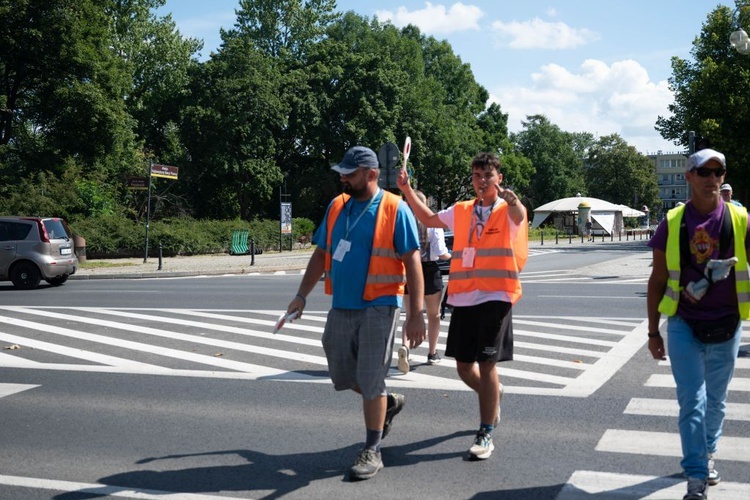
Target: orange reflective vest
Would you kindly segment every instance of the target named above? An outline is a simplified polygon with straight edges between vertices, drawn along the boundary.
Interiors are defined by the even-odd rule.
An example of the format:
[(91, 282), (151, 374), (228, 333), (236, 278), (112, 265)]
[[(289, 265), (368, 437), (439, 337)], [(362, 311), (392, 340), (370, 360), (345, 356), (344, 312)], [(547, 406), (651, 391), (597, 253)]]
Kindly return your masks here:
[(525, 265), (528, 255), (528, 225), (525, 218), (522, 222), (513, 241), (510, 238), (510, 230), (507, 211), (509, 206), (503, 203), (490, 214), (479, 240), (473, 235), (471, 245), (475, 250), (473, 267), (463, 267), (463, 250), (468, 246), (475, 200), (455, 203), (454, 210), (454, 239), (449, 278), (449, 294), (462, 293), (478, 290), (490, 292), (504, 291), (508, 293), (513, 304), (521, 298), (522, 293), (519, 275)]
[[(404, 295), (404, 284), (406, 280), (404, 265), (394, 246), (394, 237), (398, 208), (401, 201), (401, 197), (383, 190), (383, 195), (377, 211), (372, 249), (369, 262), (368, 274), (363, 295), (364, 300), (371, 301), (382, 296)], [(327, 231), (325, 265), (325, 293), (331, 295), (333, 291), (331, 276), (332, 258), (334, 250), (332, 246), (332, 236), (334, 225), (350, 196), (343, 194), (334, 199), (330, 205), (327, 217)]]

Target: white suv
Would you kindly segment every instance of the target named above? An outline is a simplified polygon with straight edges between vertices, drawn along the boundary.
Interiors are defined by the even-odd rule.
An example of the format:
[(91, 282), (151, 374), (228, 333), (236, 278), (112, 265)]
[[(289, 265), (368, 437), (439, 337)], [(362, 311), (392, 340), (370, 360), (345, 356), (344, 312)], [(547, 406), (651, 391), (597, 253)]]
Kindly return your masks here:
[(59, 218), (33, 217), (0, 217), (0, 281), (10, 280), (18, 289), (35, 289), (43, 279), (53, 286), (61, 285), (76, 271), (78, 264), (72, 237), (65, 221)]

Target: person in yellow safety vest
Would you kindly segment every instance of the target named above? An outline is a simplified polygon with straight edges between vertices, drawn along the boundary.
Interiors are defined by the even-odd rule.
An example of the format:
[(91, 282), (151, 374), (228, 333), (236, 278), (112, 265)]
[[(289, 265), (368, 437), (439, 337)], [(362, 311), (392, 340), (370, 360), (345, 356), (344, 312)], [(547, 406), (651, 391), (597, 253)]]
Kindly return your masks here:
[(317, 246), (311, 257), (295, 298), (289, 304), (287, 313), (296, 312), (301, 318), (308, 296), (325, 274), (325, 292), (332, 295), (332, 308), (328, 314), (322, 340), (330, 375), (336, 390), (353, 390), (361, 395), (366, 429), (365, 443), (349, 472), (349, 480), (371, 479), (383, 466), (380, 449), (382, 440), (389, 432), (393, 419), (404, 407), (405, 396), (387, 392), (385, 381), (392, 360), (395, 335), (402, 305), (405, 279), (413, 292), (409, 297), (411, 310), (416, 311), (402, 327), (411, 347), (415, 349), (426, 337), (422, 310), (424, 290), (416, 222), (411, 211), (401, 197), (378, 188), (379, 168), (377, 157), (371, 149), (361, 146), (349, 148), (340, 163), (331, 168), (339, 174), (344, 193), (330, 202), (325, 218), (314, 235), (313, 243)]
[(648, 348), (655, 360), (665, 359), (666, 351), (660, 331), (661, 313), (668, 316), (666, 328), (671, 368), (676, 385), (676, 393), (680, 409), (678, 422), (683, 454), (681, 465), (688, 480), (686, 500), (701, 500), (707, 498), (708, 486), (717, 484), (721, 480), (714, 458), (722, 431), (727, 394), (741, 340), (742, 320), (750, 318), (750, 280), (748, 274), (748, 215), (746, 209), (723, 201), (719, 193), (726, 171), (725, 155), (712, 149), (702, 149), (689, 157), (686, 179), (692, 190), (691, 199), (685, 204), (671, 209), (659, 225), (649, 245), (653, 250), (652, 273), (648, 283), (647, 305), (648, 323)]
[(469, 459), (488, 459), (494, 448), (492, 432), (500, 420), (500, 402), (502, 390), (496, 367), (497, 362), (513, 359), (512, 305), (522, 297), (519, 275), (528, 257), (528, 229), (526, 209), (512, 190), (500, 186), (503, 179), (500, 160), (490, 153), (478, 153), (472, 161), (472, 182), (476, 195), (475, 199), (458, 203), (436, 214), (417, 198), (405, 170), (400, 171), (398, 184), (419, 221), (427, 227), (437, 227), (454, 230), (453, 250), (449, 274), (448, 303), (453, 306), (445, 354), (456, 359), (457, 371), (463, 382), (478, 394), (480, 419), (480, 427), (469, 450)]

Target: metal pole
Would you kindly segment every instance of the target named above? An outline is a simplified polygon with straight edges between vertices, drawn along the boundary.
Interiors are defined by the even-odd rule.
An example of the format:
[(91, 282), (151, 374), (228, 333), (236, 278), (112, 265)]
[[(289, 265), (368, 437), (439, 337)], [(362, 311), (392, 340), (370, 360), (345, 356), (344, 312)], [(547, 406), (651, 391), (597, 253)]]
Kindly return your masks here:
[(147, 208), (147, 217), (145, 231), (145, 247), (143, 263), (147, 262), (149, 243), (149, 234), (150, 214), (152, 179), (151, 175), (152, 161), (149, 161), (148, 179), (149, 179), (148, 185)]
[(281, 253), (283, 249), (282, 244), (282, 236), (283, 236), (281, 224), (283, 216), (282, 197), (282, 187), (280, 184), (279, 191), (279, 201), (280, 213), (279, 236), (279, 252)]
[(162, 270), (162, 244), (163, 243), (159, 242), (158, 249), (158, 269), (156, 270)]

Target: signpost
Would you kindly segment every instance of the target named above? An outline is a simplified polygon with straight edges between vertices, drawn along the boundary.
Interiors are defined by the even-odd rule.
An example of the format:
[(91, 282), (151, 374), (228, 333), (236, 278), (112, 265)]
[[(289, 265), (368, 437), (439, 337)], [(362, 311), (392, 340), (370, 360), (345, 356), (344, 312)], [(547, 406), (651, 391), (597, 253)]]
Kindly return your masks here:
[(178, 167), (151, 163), (149, 165), (148, 189), (147, 202), (147, 215), (145, 237), (145, 250), (143, 263), (147, 262), (149, 243), (150, 209), (151, 205), (152, 177), (161, 177), (177, 181), (178, 177)]

